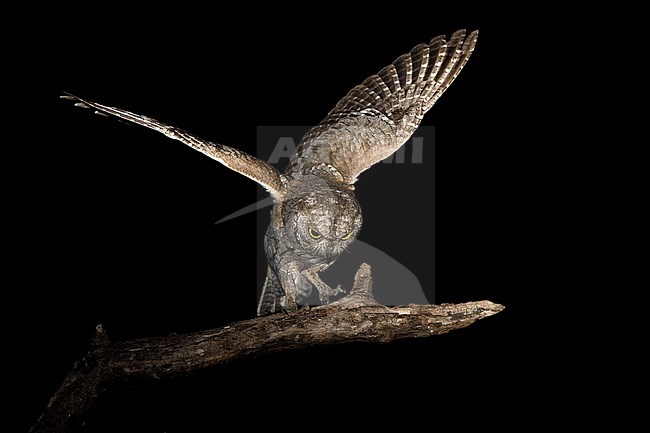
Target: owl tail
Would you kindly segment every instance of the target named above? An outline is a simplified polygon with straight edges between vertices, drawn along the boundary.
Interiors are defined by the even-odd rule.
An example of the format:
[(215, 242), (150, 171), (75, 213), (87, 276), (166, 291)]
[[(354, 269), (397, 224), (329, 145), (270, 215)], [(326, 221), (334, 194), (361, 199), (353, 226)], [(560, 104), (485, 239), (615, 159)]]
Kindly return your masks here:
[(274, 313), (282, 308), (281, 301), (284, 295), (284, 291), (281, 286), (279, 279), (273, 269), (269, 265), (265, 282), (259, 302), (257, 311), (257, 315), (261, 316)]

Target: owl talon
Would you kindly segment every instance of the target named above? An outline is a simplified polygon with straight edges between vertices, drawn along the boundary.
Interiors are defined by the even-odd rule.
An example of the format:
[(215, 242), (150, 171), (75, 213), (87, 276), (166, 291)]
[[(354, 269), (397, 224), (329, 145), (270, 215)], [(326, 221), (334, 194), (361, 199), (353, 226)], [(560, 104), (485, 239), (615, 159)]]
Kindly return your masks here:
[(292, 297), (285, 296), (281, 304), (282, 308), (281, 309), (284, 313), (289, 314), (294, 313), (298, 311), (298, 305)]
[(344, 289), (339, 285), (335, 288), (331, 288), (325, 285), (319, 288), (319, 298), (322, 305), (326, 305), (330, 303), (330, 297), (334, 296), (340, 293), (346, 293)]
[(282, 308), (281, 310), (283, 313), (288, 315), (296, 313), (299, 310), (297, 305), (293, 305), (295, 306), (287, 306)]
[(329, 304), (329, 293), (325, 291), (319, 291), (319, 299), (321, 304), (324, 305)]

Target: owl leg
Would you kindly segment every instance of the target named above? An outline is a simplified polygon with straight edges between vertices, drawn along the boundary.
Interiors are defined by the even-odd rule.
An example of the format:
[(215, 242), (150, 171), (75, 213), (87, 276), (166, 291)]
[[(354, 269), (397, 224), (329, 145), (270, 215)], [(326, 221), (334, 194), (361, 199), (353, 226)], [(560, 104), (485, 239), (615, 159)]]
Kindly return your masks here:
[(284, 290), (283, 290), (279, 279), (275, 271), (269, 266), (267, 270), (267, 275), (257, 309), (257, 315), (260, 316), (273, 313), (279, 310), (281, 305), (281, 300), (284, 295)]
[(303, 292), (301, 282), (302, 284), (302, 277), (297, 265), (293, 263), (288, 264), (279, 268), (278, 274), (282, 288), (284, 291), (284, 295), (281, 304), (284, 310), (293, 311), (298, 309), (296, 298), (298, 296)]
[(295, 298), (297, 303), (300, 303), (311, 295), (313, 287), (312, 283), (310, 282), (301, 274), (300, 279), (297, 285), (297, 292)]
[(303, 273), (306, 278), (316, 287), (319, 293), (319, 297), (320, 301), (323, 305), (329, 304), (330, 300), (330, 296), (333, 296), (339, 293), (343, 293), (345, 291), (339, 286), (334, 289), (329, 286), (319, 278), (321, 277), (318, 274), (322, 267), (318, 266), (307, 270)]

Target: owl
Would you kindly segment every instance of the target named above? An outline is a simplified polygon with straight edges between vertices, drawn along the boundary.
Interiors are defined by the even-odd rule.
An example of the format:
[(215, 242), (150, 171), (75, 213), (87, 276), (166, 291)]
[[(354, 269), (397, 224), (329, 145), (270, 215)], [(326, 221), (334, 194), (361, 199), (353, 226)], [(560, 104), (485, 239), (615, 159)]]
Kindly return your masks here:
[(138, 114), (88, 101), (66, 93), (61, 98), (75, 101), (76, 106), (93, 109), (97, 114), (108, 115), (152, 129), (181, 142), (260, 184), (273, 198), (270, 223), (264, 238), (264, 247), (268, 262), (267, 275), (257, 309), (257, 315), (293, 310), (316, 289), (321, 303), (326, 304), (343, 289), (329, 287), (318, 274), (329, 267), (356, 238), (362, 226), (362, 213), (354, 192), (357, 179), (361, 173), (389, 156), (403, 145), (415, 131), (424, 116), (456, 78), (470, 57), (476, 45), (478, 30), (467, 35), (466, 30), (458, 30), (447, 40), (444, 35), (433, 38), (429, 44), (420, 44), (348, 92), (318, 125), (309, 130), (301, 140), (283, 174), (269, 164), (238, 149), (204, 140), (186, 131)]

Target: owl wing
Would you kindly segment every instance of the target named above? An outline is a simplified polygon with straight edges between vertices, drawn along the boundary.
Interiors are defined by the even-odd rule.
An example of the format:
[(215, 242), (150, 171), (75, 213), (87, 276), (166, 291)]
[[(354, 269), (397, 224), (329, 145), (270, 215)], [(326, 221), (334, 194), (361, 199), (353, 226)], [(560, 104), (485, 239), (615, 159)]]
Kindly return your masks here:
[(353, 184), (360, 173), (389, 156), (404, 144), (417, 128), (426, 113), (457, 77), (474, 50), (479, 31), (474, 31), (466, 37), (466, 30), (455, 31), (447, 43), (444, 35), (436, 37), (427, 45), (421, 44), (412, 49), (410, 53), (400, 56), (392, 63), (351, 90), (328, 114), (324, 120), (305, 134), (290, 162), (287, 174), (307, 170), (320, 164), (328, 164), (336, 169), (346, 183)]
[(166, 136), (181, 142), (217, 161), (229, 168), (255, 181), (261, 185), (277, 200), (282, 199), (282, 186), (284, 178), (279, 171), (267, 163), (238, 149), (210, 142), (178, 128), (167, 125), (154, 119), (127, 111), (84, 100), (74, 95), (66, 94), (60, 98), (75, 101), (75, 106), (94, 109), (95, 113), (114, 117), (158, 131)]

